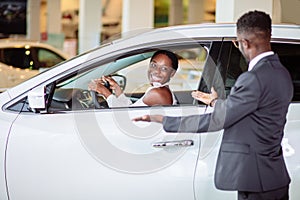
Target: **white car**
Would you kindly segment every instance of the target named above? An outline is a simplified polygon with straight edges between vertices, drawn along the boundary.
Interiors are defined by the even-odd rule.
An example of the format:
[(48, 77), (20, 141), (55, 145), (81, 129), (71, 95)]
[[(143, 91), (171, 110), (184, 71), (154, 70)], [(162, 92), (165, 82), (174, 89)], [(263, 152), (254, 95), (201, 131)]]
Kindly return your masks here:
[(34, 41), (11, 39), (1, 39), (0, 42), (0, 92), (1, 92), (22, 82), (55, 65), (69, 58), (69, 56), (64, 53), (60, 50), (48, 44)]
[[(198, 89), (205, 91), (213, 85), (219, 94), (226, 96), (239, 75), (248, 67), (239, 51), (232, 43), (236, 32), (234, 24), (204, 24), (180, 26), (157, 29), (124, 39), (117, 40), (64, 62), (27, 81), (0, 94), (0, 200), (18, 200), (28, 199), (32, 200), (99, 199), (113, 199), (200, 200), (207, 199), (220, 200), (236, 198), (236, 192), (217, 190), (214, 185), (214, 172), (218, 150), (222, 136), (222, 131), (199, 134), (185, 133), (177, 134), (164, 132), (160, 124), (154, 123), (133, 122), (132, 118), (146, 114), (158, 113), (176, 116), (181, 115), (200, 114), (213, 111), (210, 108), (192, 99), (191, 91)], [(148, 82), (145, 73), (150, 56), (158, 49), (168, 49), (178, 54), (180, 58), (180, 66), (170, 85), (180, 104), (168, 106), (108, 108), (105, 99), (89, 92), (87, 86), (90, 81), (103, 75), (112, 75), (122, 86), (126, 94), (134, 100), (142, 95)], [(289, 70), (293, 79), (295, 92), (294, 97), (289, 109), (282, 146), (285, 158), (292, 181), (290, 185), (290, 200), (300, 199), (300, 144), (300, 103), (300, 25), (274, 25), (272, 35), (272, 48), (279, 56), (282, 62)]]

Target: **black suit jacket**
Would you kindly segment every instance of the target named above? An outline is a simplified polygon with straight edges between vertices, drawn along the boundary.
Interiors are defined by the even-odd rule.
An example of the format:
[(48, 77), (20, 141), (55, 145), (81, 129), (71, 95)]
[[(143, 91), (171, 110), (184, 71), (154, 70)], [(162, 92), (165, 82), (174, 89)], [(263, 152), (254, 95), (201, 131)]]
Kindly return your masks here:
[(163, 124), (165, 131), (170, 132), (192, 132), (197, 133), (213, 131), (224, 129), (223, 137), (219, 153), (215, 174), (215, 184), (217, 188), (227, 190), (249, 191), (258, 192), (271, 190), (286, 186), (290, 183), (290, 178), (287, 171), (282, 152), (281, 143), (289, 104), (293, 95), (293, 88), (290, 74), (280, 62), (277, 55), (271, 55), (260, 60), (251, 71), (244, 73), (240, 75), (226, 100), (217, 100), (213, 113), (183, 117), (164, 117)]

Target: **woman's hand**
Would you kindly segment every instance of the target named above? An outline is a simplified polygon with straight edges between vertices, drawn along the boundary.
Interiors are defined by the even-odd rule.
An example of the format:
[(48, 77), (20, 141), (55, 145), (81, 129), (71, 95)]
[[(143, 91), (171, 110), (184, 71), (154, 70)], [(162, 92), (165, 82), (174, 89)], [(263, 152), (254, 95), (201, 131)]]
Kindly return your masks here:
[(91, 81), (88, 85), (88, 89), (92, 91), (94, 91), (102, 95), (106, 98), (110, 95), (112, 94), (109, 89), (104, 86), (104, 82), (103, 82), (102, 78), (100, 79), (95, 79)]
[(192, 97), (208, 105), (213, 106), (214, 101), (218, 98), (218, 94), (217, 93), (212, 86), (211, 91), (211, 93), (206, 93), (199, 91), (194, 91), (191, 93)]
[[(109, 89), (113, 90), (116, 96), (118, 97), (123, 92), (122, 90), (115, 80), (109, 76), (104, 76), (99, 79), (95, 79), (90, 82), (88, 86), (88, 89), (96, 92), (102, 95), (106, 98), (110, 95), (112, 94), (110, 90)], [(110, 87), (108, 88), (107, 88), (103, 85), (107, 82), (108, 82)]]
[(102, 79), (103, 82), (108, 82), (110, 85), (110, 90), (111, 88), (114, 92), (114, 93), (117, 97), (123, 93), (122, 89), (121, 88), (118, 84), (112, 77), (108, 76), (103, 76)]

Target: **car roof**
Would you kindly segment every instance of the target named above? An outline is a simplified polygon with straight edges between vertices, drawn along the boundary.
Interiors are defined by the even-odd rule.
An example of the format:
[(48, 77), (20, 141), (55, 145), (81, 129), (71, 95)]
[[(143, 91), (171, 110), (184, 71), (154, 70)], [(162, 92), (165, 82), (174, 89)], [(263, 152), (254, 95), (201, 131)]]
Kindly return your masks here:
[[(177, 32), (180, 32), (185, 33), (191, 36), (198, 37), (227, 37), (225, 36), (232, 37), (236, 37), (236, 24), (228, 23), (208, 23), (206, 24), (201, 24), (187, 25), (168, 27), (159, 30), (179, 31)], [(272, 38), (298, 39), (300, 39), (300, 25), (288, 24), (272, 24)]]
[[(154, 29), (143, 32), (143, 30), (137, 31), (132, 31), (132, 33), (128, 33), (123, 37), (119, 40), (115, 40), (114, 43), (120, 42), (124, 42), (125, 39), (131, 42), (130, 39), (135, 40), (137, 42), (141, 40), (141, 37), (147, 37), (148, 41), (152, 40), (154, 41), (158, 39), (155, 35), (160, 34), (159, 39), (167, 39), (178, 38), (178, 34), (185, 36), (188, 38), (205, 38), (236, 37), (236, 25), (231, 23), (219, 23), (221, 24), (213, 23), (206, 23), (202, 24), (191, 24), (187, 25), (171, 26), (163, 28)], [(281, 38), (288, 39), (300, 39), (300, 25), (286, 24), (272, 24), (272, 38), (275, 39)], [(137, 36), (138, 34), (139, 38)]]
[[(202, 38), (210, 40), (213, 38), (221, 38), (225, 37), (232, 38), (236, 38), (236, 28), (235, 24), (196, 24), (194, 25), (185, 25), (168, 27), (148, 30), (136, 31), (119, 39), (114, 40), (106, 44), (88, 51), (73, 58), (66, 62), (64, 62), (60, 65), (37, 76), (22, 83), (18, 86), (9, 89), (8, 91), (12, 97), (19, 94), (29, 89), (33, 83), (36, 84), (41, 83), (48, 79), (50, 74), (53, 75), (57, 75), (69, 70), (89, 60), (91, 60), (102, 55), (109, 56), (113, 52), (123, 53), (121, 52), (128, 47), (136, 46), (137, 47), (145, 46), (157, 43), (164, 40), (173, 40), (185, 38), (192, 40), (191, 38)], [(279, 24), (277, 25), (272, 25), (272, 39), (277, 38), (297, 40), (299, 43), (300, 37), (300, 25), (295, 25)]]

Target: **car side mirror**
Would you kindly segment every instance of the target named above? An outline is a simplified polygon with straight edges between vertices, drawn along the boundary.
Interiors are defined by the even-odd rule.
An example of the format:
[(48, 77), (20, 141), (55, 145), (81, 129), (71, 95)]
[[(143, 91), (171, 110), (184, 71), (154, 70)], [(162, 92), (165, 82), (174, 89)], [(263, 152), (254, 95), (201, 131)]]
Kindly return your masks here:
[(118, 74), (112, 74), (111, 76), (118, 84), (122, 90), (124, 90), (126, 86), (126, 77), (122, 75)]
[(45, 87), (43, 86), (39, 86), (35, 88), (33, 88), (30, 92), (29, 90), (28, 97), (28, 101), (30, 109), (32, 109), (34, 111), (42, 110), (46, 108), (46, 98)]

